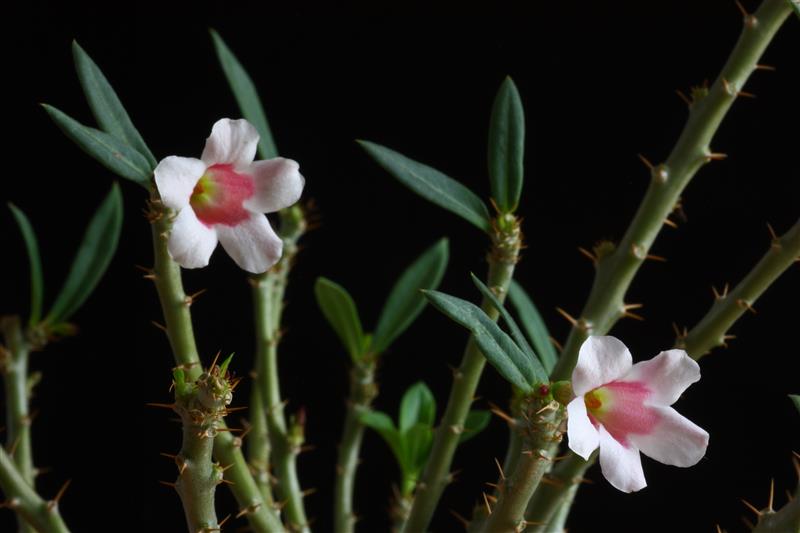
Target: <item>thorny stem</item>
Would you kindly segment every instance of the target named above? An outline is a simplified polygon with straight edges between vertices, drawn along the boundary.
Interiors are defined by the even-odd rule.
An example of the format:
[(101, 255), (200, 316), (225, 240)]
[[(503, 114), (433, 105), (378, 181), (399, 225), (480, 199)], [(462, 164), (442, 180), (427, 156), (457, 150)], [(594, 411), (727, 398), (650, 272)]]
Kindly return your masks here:
[(516, 533), (525, 531), (528, 525), (524, 515), (529, 501), (551, 463), (555, 446), (561, 439), (560, 425), (563, 418), (563, 407), (553, 401), (546, 405), (543, 401), (532, 401), (528, 409), (528, 426), (523, 429), (522, 454), (510, 478), (502, 482), (497, 503), (481, 530), (488, 533)]
[(787, 269), (800, 258), (800, 219), (781, 238), (773, 240), (770, 249), (741, 282), (729, 294), (721, 294), (709, 311), (691, 330), (685, 337), (678, 337), (676, 347), (685, 349), (693, 359), (699, 359), (714, 347), (726, 345), (726, 332), (752, 305), (769, 286)]
[(286, 501), (285, 511), (289, 529), (308, 532), (307, 520), (303, 504), (303, 494), (297, 474), (296, 459), (303, 444), (301, 423), (287, 429), (280, 389), (277, 357), (283, 301), (289, 273), (298, 250), (297, 242), (307, 228), (301, 207), (296, 205), (280, 212), (283, 255), (281, 259), (270, 271), (252, 278), (256, 335), (257, 339), (255, 377), (251, 407), (254, 429), (262, 433), (248, 443), (248, 456), (251, 466), (257, 471), (256, 480), (267, 501), (272, 498), (268, 465), (273, 463), (277, 477), (277, 488), (280, 498)]
[(594, 462), (596, 454), (587, 461), (575, 454), (570, 453), (567, 457), (558, 462), (547, 477), (547, 483), (542, 483), (529, 502), (526, 517), (531, 523), (539, 524), (531, 530), (535, 533), (553, 533), (562, 531), (558, 527), (554, 527), (557, 515), (564, 515), (562, 520), (566, 520), (578, 486), (586, 471)]
[(4, 448), (0, 446), (0, 486), (7, 500), (6, 504), (11, 508), (35, 530), (41, 533), (68, 533), (70, 532), (59, 513), (58, 502), (54, 500), (46, 501), (39, 496), (28, 482), (24, 479), (9, 455)]
[[(11, 316), (0, 319), (0, 327), (6, 346), (0, 353), (0, 371), (3, 377), (6, 401), (6, 420), (7, 430), (6, 448), (10, 453), (19, 474), (30, 487), (35, 487), (35, 477), (30, 430), (31, 418), (29, 411), (30, 395), (28, 369), (30, 346), (24, 335), (19, 317)], [(18, 513), (19, 533), (28, 533), (32, 531), (26, 521), (20, 519)]]
[(356, 520), (353, 511), (353, 495), (356, 471), (359, 461), (359, 455), (364, 432), (364, 426), (359, 419), (360, 415), (370, 408), (371, 403), (377, 394), (377, 390), (374, 380), (375, 365), (373, 361), (354, 364), (351, 374), (350, 389), (342, 438), (339, 446), (337, 462), (337, 473), (334, 490), (334, 532), (339, 533), (353, 533)]
[(750, 75), (756, 68), (762, 54), (783, 22), (791, 12), (787, 0), (765, 0), (757, 11), (747, 17), (740, 37), (721, 73), (705, 96), (698, 96), (691, 106), (688, 120), (675, 146), (665, 163), (653, 168), (652, 179), (646, 194), (621, 242), (614, 252), (598, 261), (595, 279), (588, 299), (580, 318), (572, 329), (560, 358), (551, 376), (554, 381), (568, 379), (576, 363), (580, 345), (590, 335), (605, 334), (624, 314), (624, 296), (632, 280), (645, 259), (664, 222), (673, 210), (682, 192), (699, 168), (712, 159), (710, 143), (722, 120)]
[[(154, 254), (154, 264), (152, 276), (155, 283), (165, 320), (167, 333), (176, 363), (185, 370), (187, 381), (197, 380), (201, 371), (199, 357), (196, 346), (189, 307), (191, 302), (184, 291), (179, 267), (170, 256), (167, 247), (167, 241), (171, 223), (169, 211), (164, 208), (159, 199), (153, 197), (151, 201), (151, 213)], [(257, 533), (270, 533), (282, 530), (282, 525), (274, 509), (266, 506), (240, 449), (241, 443), (234, 440), (228, 432), (220, 432), (215, 439), (214, 453), (220, 463), (229, 467), (225, 472), (225, 478), (232, 481), (231, 489), (242, 510), (246, 513), (250, 525)]]
[[(431, 452), (418, 486), (409, 516), (403, 531), (407, 533), (418, 533), (427, 530), (442, 493), (449, 482), (452, 460), (481, 376), (486, 360), (470, 335), (460, 367), (454, 372), (454, 379), (446, 408), (435, 434)], [(518, 257), (522, 239), (518, 221), (510, 214), (501, 216), (495, 224), (492, 249), (488, 256), (489, 268), (487, 284), (495, 293), (501, 302), (505, 299)], [(483, 299), (481, 306), (484, 312), (495, 321), (499, 313), (487, 299)]]

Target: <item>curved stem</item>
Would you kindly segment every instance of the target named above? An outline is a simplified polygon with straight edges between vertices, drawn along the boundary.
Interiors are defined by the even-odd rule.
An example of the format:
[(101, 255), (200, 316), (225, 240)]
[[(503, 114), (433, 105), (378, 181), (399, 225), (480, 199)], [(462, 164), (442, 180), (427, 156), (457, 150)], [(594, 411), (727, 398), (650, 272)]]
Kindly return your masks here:
[(337, 462), (337, 473), (334, 490), (334, 532), (339, 533), (353, 533), (356, 518), (353, 512), (353, 495), (356, 471), (359, 461), (359, 455), (364, 432), (364, 425), (359, 421), (359, 416), (369, 408), (377, 393), (374, 381), (374, 363), (370, 362), (361, 365), (355, 364), (351, 374), (350, 392), (342, 437), (339, 447)]
[[(426, 531), (446, 485), (450, 482), (450, 468), (457, 445), (486, 361), (474, 340), (470, 336), (460, 366), (454, 373), (454, 379), (446, 408), (435, 434), (431, 452), (417, 489), (409, 516), (403, 531), (407, 533), (415, 533)], [(521, 244), (521, 235), (518, 223), (511, 215), (504, 215), (513, 219), (496, 222), (492, 250), (488, 258), (489, 264), (488, 285), (503, 302), (515, 268)], [(495, 321), (499, 313), (488, 300), (483, 299), (481, 306), (485, 313)]]
[(756, 69), (759, 59), (781, 25), (790, 13), (789, 3), (784, 0), (765, 0), (757, 12), (746, 17), (743, 31), (720, 75), (706, 93), (698, 91), (690, 108), (689, 118), (675, 146), (665, 163), (653, 168), (651, 184), (635, 216), (619, 245), (613, 253), (599, 259), (595, 279), (588, 299), (580, 318), (572, 329), (560, 358), (551, 376), (555, 381), (568, 379), (576, 363), (580, 345), (590, 335), (603, 335), (625, 314), (624, 297), (632, 280), (645, 259), (664, 222), (670, 214), (684, 189), (700, 167), (715, 157), (710, 150), (710, 143), (722, 120), (751, 73)]
[(23, 477), (10, 457), (2, 446), (0, 446), (0, 487), (5, 495), (9, 506), (36, 531), (40, 533), (70, 533), (59, 513), (57, 500), (44, 501), (32, 487)]

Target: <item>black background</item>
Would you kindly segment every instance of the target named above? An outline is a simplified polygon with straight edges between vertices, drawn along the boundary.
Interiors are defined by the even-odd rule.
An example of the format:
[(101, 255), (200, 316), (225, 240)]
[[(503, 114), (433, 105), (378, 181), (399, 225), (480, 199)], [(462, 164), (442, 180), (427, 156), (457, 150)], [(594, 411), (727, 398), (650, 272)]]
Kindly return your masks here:
[[(731, 1), (657, 1), (494, 4), (472, 9), (383, 7), (313, 9), (274, 3), (175, 7), (122, 4), (101, 8), (32, 2), (6, 18), (4, 88), (11, 91), (4, 103), (3, 199), (15, 202), (31, 217), (41, 243), (48, 301), (52, 301), (89, 216), (111, 184), (111, 175), (69, 143), (35, 104), (47, 101), (87, 124), (92, 122), (71, 65), (70, 42), (75, 37), (105, 71), (155, 155), (198, 156), (215, 119), (239, 114), (216, 62), (207, 29), (215, 26), (251, 73), (260, 91), (281, 154), (299, 161), (322, 224), (305, 238), (289, 291), (281, 356), (282, 386), (291, 410), (308, 409), (307, 441), (316, 448), (299, 459), (304, 487), (319, 489), (306, 503), (318, 531), (330, 530), (333, 465), (344, 405), (347, 359), (317, 310), (311, 287), (318, 274), (337, 280), (352, 292), (366, 327), (370, 329), (395, 278), (414, 257), (442, 235), (451, 237), (451, 264), (441, 289), (476, 300), (467, 272), (483, 272), (487, 242), (472, 226), (411, 194), (366, 157), (352, 140), (362, 138), (377, 141), (446, 172), (487, 197), (485, 134), (494, 91), (508, 73), (520, 88), (527, 115), (526, 183), (521, 207), (527, 246), (516, 277), (529, 289), (556, 338), (564, 339), (569, 325), (553, 311), (557, 305), (577, 315), (591, 284), (592, 268), (575, 248), (620, 237), (647, 185), (648, 174), (635, 155), (641, 152), (655, 162), (667, 156), (688, 112), (674, 92), (716, 77), (741, 28), (741, 16)], [(174, 467), (157, 453), (177, 451), (180, 436), (168, 413), (143, 407), (145, 402), (169, 401), (171, 357), (166, 339), (149, 321), (161, 319), (155, 291), (133, 266), (151, 263), (149, 227), (141, 215), (144, 195), (135, 185), (123, 183), (126, 217), (120, 249), (97, 291), (74, 319), (81, 333), (34, 355), (33, 367), (45, 372), (35, 402), (34, 444), (37, 464), (52, 469), (38, 480), (42, 494), (51, 497), (66, 478), (74, 480), (61, 508), (73, 531), (183, 531), (178, 497), (156, 481), (174, 479)], [(731, 531), (743, 530), (741, 497), (764, 506), (771, 477), (775, 478), (779, 503), (795, 481), (789, 456), (800, 447), (800, 419), (785, 395), (797, 391), (799, 268), (793, 267), (732, 330), (739, 338), (702, 361), (703, 379), (687, 391), (677, 408), (712, 434), (707, 457), (686, 471), (644, 459), (649, 488), (629, 496), (614, 490), (594, 468), (569, 521), (570, 531), (712, 531), (716, 522)], [(652, 250), (670, 261), (645, 264), (630, 290), (629, 300), (644, 303), (645, 322), (621, 322), (613, 332), (629, 345), (636, 359), (648, 358), (673, 343), (672, 323), (694, 325), (712, 302), (710, 286), (738, 281), (769, 246), (768, 221), (779, 233), (797, 220), (800, 179), (797, 166), (800, 23), (792, 16), (763, 58), (776, 72), (757, 72), (746, 87), (759, 98), (737, 101), (712, 145), (731, 157), (703, 168), (683, 196), (688, 222), (664, 230)], [(219, 250), (205, 270), (185, 272), (186, 291), (210, 289), (193, 308), (199, 346), (206, 361), (218, 351), (235, 352), (234, 369), (246, 375), (253, 351), (249, 290), (244, 274)], [(381, 361), (379, 409), (395, 413), (403, 389), (423, 378), (435, 391), (441, 413), (450, 383), (449, 365), (458, 364), (465, 331), (428, 309)], [(503, 457), (506, 435), (502, 422), (494, 419), (489, 430), (459, 450), (453, 467), (462, 471), (446, 493), (432, 527), (436, 532), (461, 530), (447, 509), (468, 515), (485, 482), (495, 480), (493, 457)], [(368, 433), (356, 487), (360, 531), (385, 531), (395, 465), (384, 443)], [(0, 214), (0, 313), (26, 313), (28, 280), (24, 247), (7, 209)], [(489, 369), (482, 382), (478, 404), (506, 401), (506, 385)], [(218, 503), (220, 517), (236, 510), (224, 489)], [(11, 512), (0, 514), (0, 530), (12, 530)], [(246, 384), (234, 403), (248, 397)]]

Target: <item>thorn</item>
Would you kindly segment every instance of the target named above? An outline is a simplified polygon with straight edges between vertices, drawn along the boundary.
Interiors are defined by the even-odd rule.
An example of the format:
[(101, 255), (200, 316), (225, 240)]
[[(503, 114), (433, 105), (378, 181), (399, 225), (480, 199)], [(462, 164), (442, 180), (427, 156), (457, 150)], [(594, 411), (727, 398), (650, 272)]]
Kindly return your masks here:
[(218, 523), (218, 527), (221, 529), (224, 524), (231, 518), (231, 514), (229, 513), (222, 521)]
[(160, 452), (159, 455), (170, 459), (172, 460), (176, 460), (178, 456), (174, 454), (164, 453), (166, 452)]
[(641, 308), (645, 305), (641, 303), (632, 303), (630, 304), (625, 304), (623, 305), (623, 309), (624, 311)]
[(182, 475), (188, 466), (188, 463), (186, 462), (182, 462), (179, 468), (179, 477), (182, 476)]
[(216, 367), (217, 366), (217, 362), (221, 354), (221, 350), (219, 350), (216, 354), (209, 368), (212, 369)]
[(313, 494), (317, 492), (318, 488), (310, 488), (300, 492), (302, 498), (304, 498)]
[(72, 480), (68, 479), (61, 487), (54, 498), (47, 502), (47, 508), (50, 512), (56, 507), (64, 495), (67, 489), (70, 485)]
[(184, 302), (187, 307), (192, 305), (196, 299), (207, 291), (207, 289), (202, 289), (198, 291), (185, 297)]
[(738, 298), (736, 302), (739, 306), (746, 309), (752, 313), (757, 315), (756, 311), (749, 302), (741, 298)]
[(252, 514), (252, 513), (256, 512), (261, 505), (261, 503), (255, 503), (257, 504), (250, 505), (240, 510), (235, 517), (237, 519), (248, 514)]
[(497, 458), (495, 456), (494, 460), (497, 468), (499, 472), (500, 479), (504, 481), (506, 478), (502, 467)]
[(666, 257), (649, 254), (645, 256), (645, 260), (650, 260), (658, 262), (667, 262), (667, 261)]
[(750, 14), (743, 6), (739, 1), (740, 0), (735, 0), (735, 3), (737, 7), (742, 14), (742, 16), (746, 18), (750, 16)]
[(761, 511), (751, 504), (746, 500), (742, 499), (740, 499), (744, 505), (758, 516), (761, 516)]
[(448, 511), (464, 528), (466, 531), (469, 527), (469, 521), (453, 509), (449, 509)]
[(622, 318), (630, 318), (638, 321), (642, 321), (646, 320), (640, 315), (627, 311), (623, 311), (622, 316)]
[(668, 218), (667, 217), (664, 221), (664, 224), (674, 229), (676, 229), (678, 228), (677, 224)]
[(716, 526), (717, 533), (723, 533), (722, 529), (721, 528), (717, 523)]
[(246, 406), (242, 406), (240, 407), (227, 407), (225, 408), (225, 412), (226, 416), (231, 413), (247, 410), (249, 408)]
[(487, 514), (490, 516), (492, 513), (492, 512), (486, 493), (482, 493), (485, 505), (487, 510)]
[(776, 67), (770, 65), (760, 64), (756, 64), (755, 67), (756, 70), (773, 71), (777, 71)]
[(705, 155), (706, 162), (713, 161), (717, 161), (726, 159), (728, 157), (727, 154), (721, 153), (716, 153), (712, 152)]
[(680, 90), (676, 89), (676, 93), (685, 104), (690, 107), (692, 106), (692, 101)]
[(232, 486), (236, 484), (234, 482), (227, 479), (223, 479), (219, 482), (227, 484)]
[(577, 325), (578, 321), (568, 313), (559, 307), (556, 307), (556, 311), (569, 322), (574, 327), (578, 326)]
[(157, 328), (168, 334), (168, 330), (167, 330), (166, 326), (154, 320), (151, 320), (151, 324)]
[(550, 341), (556, 348), (559, 352), (563, 352), (563, 345), (556, 340), (556, 339), (550, 336), (548, 337)]
[(490, 482), (485, 482), (485, 485), (489, 486), (498, 491), (502, 490), (501, 485), (499, 484), (494, 483)]
[(489, 401), (490, 412), (491, 412), (508, 423), (512, 427), (518, 424), (516, 420), (510, 415), (504, 411), (496, 405), (490, 402)]
[(164, 408), (172, 410), (174, 409), (175, 405), (174, 403), (170, 404), (160, 403), (146, 403), (145, 405), (150, 407), (163, 408)]
[(645, 156), (641, 154), (637, 154), (638, 157), (643, 164), (652, 172), (654, 168), (654, 166)]
[(774, 511), (773, 507), (774, 499), (774, 477), (770, 482), (770, 487), (769, 498), (767, 508), (769, 512), (773, 512)]
[(563, 482), (559, 480), (552, 478), (548, 476), (543, 476), (541, 480), (540, 479), (540, 483), (556, 487), (560, 487), (563, 486)]
[(587, 478), (582, 477), (578, 479), (578, 483), (585, 484), (594, 484), (594, 480), (593, 482), (592, 480)]
[(583, 255), (589, 259), (592, 263), (596, 265), (598, 260), (596, 256), (593, 253), (582, 247), (578, 247), (578, 251)]
[(771, 224), (767, 223), (768, 230), (770, 234), (772, 246), (780, 246), (780, 240), (778, 236), (771, 225)]

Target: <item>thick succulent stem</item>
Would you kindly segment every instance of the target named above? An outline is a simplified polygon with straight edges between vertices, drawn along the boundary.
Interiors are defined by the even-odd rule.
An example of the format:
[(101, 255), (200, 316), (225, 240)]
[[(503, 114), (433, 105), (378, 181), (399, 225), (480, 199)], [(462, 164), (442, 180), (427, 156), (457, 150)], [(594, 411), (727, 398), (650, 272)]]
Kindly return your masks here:
[(773, 239), (770, 249), (741, 282), (731, 291), (720, 294), (709, 311), (688, 334), (677, 339), (676, 346), (685, 349), (693, 359), (699, 359), (714, 347), (726, 345), (726, 332), (744, 313), (751, 309), (753, 304), (761, 295), (783, 272), (800, 259), (800, 219), (782, 237)]
[(374, 380), (375, 362), (369, 361), (362, 364), (355, 364), (351, 373), (350, 390), (342, 437), (339, 447), (337, 461), (337, 474), (334, 489), (334, 532), (339, 533), (353, 533), (356, 520), (353, 510), (353, 497), (355, 478), (364, 431), (364, 426), (360, 421), (361, 414), (369, 409), (371, 404), (378, 392)]
[(653, 168), (650, 186), (619, 246), (612, 252), (599, 259), (595, 279), (588, 299), (580, 318), (572, 328), (562, 354), (552, 374), (553, 381), (568, 379), (576, 363), (580, 345), (590, 334), (604, 334), (625, 314), (624, 297), (632, 280), (649, 253), (650, 249), (664, 222), (672, 211), (684, 189), (701, 166), (715, 158), (710, 149), (710, 143), (722, 120), (750, 75), (756, 68), (762, 54), (790, 12), (790, 5), (784, 0), (765, 0), (755, 13), (746, 17), (742, 33), (720, 75), (709, 89), (696, 91), (687, 123), (666, 162)]
[(0, 446), (0, 486), (6, 498), (6, 505), (13, 509), (32, 529), (41, 533), (68, 533), (70, 532), (59, 513), (57, 500), (44, 501), (23, 477), (12, 459), (4, 448)]
[[(470, 336), (459, 368), (454, 371), (454, 379), (446, 408), (435, 434), (431, 452), (417, 489), (408, 520), (403, 531), (407, 533), (426, 531), (443, 491), (450, 480), (450, 469), (459, 438), (472, 402), (486, 361), (474, 340)], [(494, 225), (492, 249), (488, 256), (489, 268), (487, 284), (495, 293), (500, 301), (504, 300), (517, 262), (522, 239), (518, 221), (510, 214), (500, 216)], [(496, 321), (498, 313), (489, 300), (483, 299), (481, 306), (488, 316)]]
[(290, 530), (307, 531), (307, 520), (303, 503), (303, 496), (296, 470), (296, 459), (302, 445), (302, 427), (287, 428), (280, 389), (277, 354), (284, 295), (291, 267), (298, 250), (297, 242), (304, 232), (306, 227), (302, 209), (297, 205), (280, 212), (281, 226), (280, 234), (283, 241), (283, 257), (270, 271), (252, 278), (256, 338), (256, 375), (251, 403), (251, 414), (255, 430), (259, 431), (248, 444), (248, 458), (251, 465), (257, 471), (256, 480), (267, 501), (272, 500), (270, 476), (267, 465), (273, 464), (277, 477), (277, 488), (280, 498), (285, 501), (285, 514)]
[[(0, 318), (0, 329), (6, 345), (0, 353), (0, 370), (3, 376), (6, 404), (6, 449), (10, 450), (11, 456), (19, 474), (30, 487), (35, 487), (35, 474), (32, 453), (32, 447), (30, 430), (31, 420), (29, 409), (30, 391), (28, 369), (30, 346), (25, 337), (19, 318), (14, 316)], [(30, 533), (32, 530), (27, 522), (18, 515), (19, 533)]]
[[(168, 212), (157, 198), (152, 198), (151, 203), (151, 213), (154, 256), (154, 267), (150, 275), (155, 283), (165, 320), (165, 325), (175, 361), (184, 370), (187, 381), (197, 380), (201, 372), (200, 362), (192, 326), (190, 307), (192, 300), (184, 292), (181, 276), (180, 268), (169, 255), (167, 243), (171, 223)], [(226, 466), (225, 478), (232, 482), (231, 489), (241, 509), (245, 512), (251, 527), (259, 533), (270, 533), (282, 530), (282, 525), (274, 509), (264, 504), (264, 500), (250, 472), (246, 461), (240, 449), (241, 443), (236, 441), (228, 432), (220, 432), (215, 439), (214, 450), (215, 456), (220, 463)], [(220, 428), (224, 428), (224, 423), (220, 423)]]
[(522, 453), (510, 478), (501, 481), (498, 501), (483, 525), (482, 531), (489, 533), (516, 533), (525, 531), (528, 523), (524, 517), (528, 503), (545, 473), (550, 467), (554, 452), (561, 437), (560, 427), (563, 417), (563, 407), (555, 401), (548, 402), (533, 399), (527, 407), (527, 425), (522, 431)]
[[(527, 521), (537, 525), (531, 530), (535, 533), (553, 533), (560, 532), (568, 514), (579, 485), (586, 471), (594, 462), (594, 456), (588, 461), (570, 452), (567, 457), (558, 462), (547, 477), (547, 483), (542, 483), (529, 502), (526, 514)], [(556, 527), (552, 527), (557, 521), (560, 525)]]
[(762, 510), (755, 528), (752, 529), (752, 533), (796, 533), (800, 532), (800, 491), (796, 491), (794, 497), (779, 510), (768, 509)]

